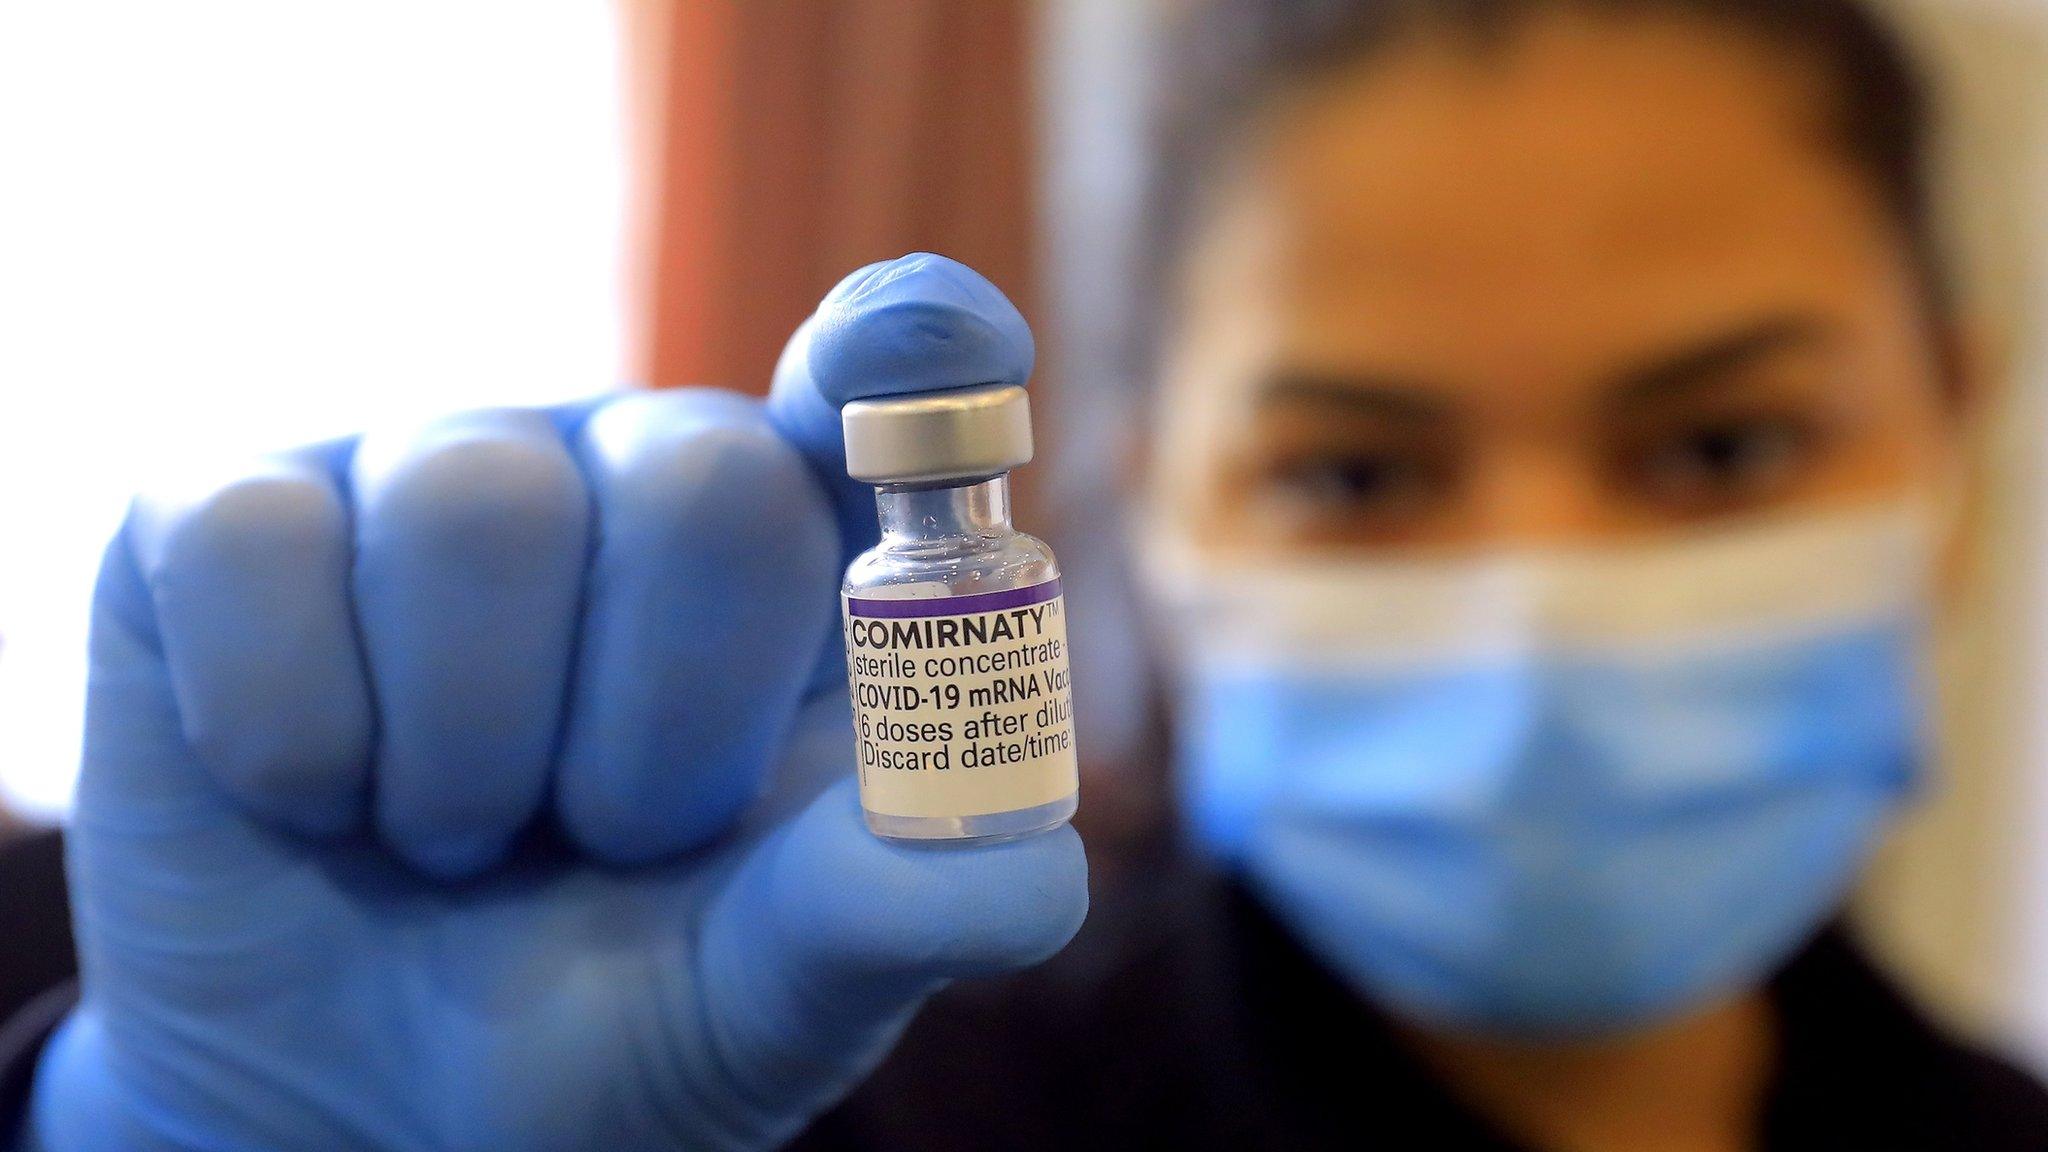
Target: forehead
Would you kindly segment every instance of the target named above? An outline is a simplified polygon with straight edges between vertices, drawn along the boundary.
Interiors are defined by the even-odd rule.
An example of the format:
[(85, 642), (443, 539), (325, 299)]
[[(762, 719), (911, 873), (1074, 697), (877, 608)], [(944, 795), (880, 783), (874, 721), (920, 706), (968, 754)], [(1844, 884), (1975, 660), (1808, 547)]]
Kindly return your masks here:
[(1369, 343), (1377, 356), (1489, 377), (1504, 364), (1582, 373), (1638, 344), (1651, 348), (1768, 310), (1835, 314), (1844, 326), (1890, 320), (1911, 289), (1893, 227), (1866, 176), (1830, 142), (1825, 84), (1784, 58), (1741, 37), (1691, 20), (1545, 15), (1494, 45), (1430, 36), (1297, 88), (1272, 105), (1223, 182), (1208, 264), (1221, 264), (1241, 308), (1246, 286), (1282, 311), (1291, 356), (1342, 361)]

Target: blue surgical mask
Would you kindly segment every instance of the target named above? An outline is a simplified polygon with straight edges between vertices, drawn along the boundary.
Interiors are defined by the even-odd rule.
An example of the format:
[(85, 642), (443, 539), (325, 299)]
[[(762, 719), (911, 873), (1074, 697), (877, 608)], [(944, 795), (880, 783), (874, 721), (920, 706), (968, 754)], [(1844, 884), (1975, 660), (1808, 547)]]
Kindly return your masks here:
[(1308, 948), (1369, 998), (1414, 1021), (1508, 1035), (1591, 1035), (1650, 1023), (1756, 984), (1838, 908), (1877, 838), (1914, 788), (1923, 758), (1918, 684), (1934, 520), (1917, 503), (1750, 528), (1740, 533), (1605, 550), (1414, 562), (1230, 563), (1166, 543), (1152, 582), (1179, 638), (1181, 790), (1194, 840), (1244, 878)]

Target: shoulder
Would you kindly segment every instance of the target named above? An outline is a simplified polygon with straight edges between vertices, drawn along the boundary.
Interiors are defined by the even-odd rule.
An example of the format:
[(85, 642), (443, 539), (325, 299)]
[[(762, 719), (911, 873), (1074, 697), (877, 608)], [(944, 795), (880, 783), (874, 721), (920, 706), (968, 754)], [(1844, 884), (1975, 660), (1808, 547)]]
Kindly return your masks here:
[(1956, 1146), (1995, 1152), (2048, 1149), (2048, 1086), (2013, 1062), (1974, 1043), (1952, 1035), (1936, 1034), (1920, 1067), (1920, 1081), (1926, 1094), (1924, 1119), (1928, 1130), (1955, 1142)]
[(1789, 966), (1773, 986), (1786, 1032), (1774, 1117), (1780, 1147), (1806, 1147), (1805, 1136), (1842, 1139), (1845, 1126), (1864, 1129), (1865, 1146), (1955, 1147), (1985, 1152), (2048, 1148), (2048, 1088), (2014, 1063), (1951, 1031), (1918, 1008), (1840, 931), (1830, 931)]
[(1877, 1075), (1862, 1089), (1873, 1124), (1870, 1135), (1912, 1133), (1908, 1146), (1965, 1148), (1977, 1152), (2035, 1152), (2048, 1147), (2048, 1091), (2035, 1077), (2003, 1057), (1953, 1035), (1933, 1034), (1918, 1048), (1893, 1053), (1887, 1075)]
[(2003, 1134), (2013, 1148), (2037, 1149), (2048, 1146), (2048, 1091), (2040, 1080), (2001, 1058), (1985, 1052), (1965, 1049), (1955, 1057), (1955, 1077), (1958, 1100), (1970, 1114), (1979, 1117), (1984, 1130)]

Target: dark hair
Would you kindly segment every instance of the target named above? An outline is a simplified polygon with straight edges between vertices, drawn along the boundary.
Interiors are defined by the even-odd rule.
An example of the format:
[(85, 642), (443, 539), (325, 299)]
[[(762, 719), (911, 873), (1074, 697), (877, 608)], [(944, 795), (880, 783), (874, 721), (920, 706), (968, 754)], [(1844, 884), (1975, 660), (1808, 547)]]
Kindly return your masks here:
[(1166, 286), (1184, 248), (1197, 190), (1231, 131), (1275, 91), (1398, 46), (1419, 33), (1446, 32), (1491, 45), (1509, 37), (1531, 16), (1564, 9), (1622, 16), (1672, 14), (1725, 26), (1816, 70), (1832, 95), (1831, 130), (1846, 159), (1865, 172), (1900, 229), (1921, 278), (1931, 324), (1945, 325), (1951, 305), (1949, 280), (1929, 189), (1934, 115), (1929, 85), (1893, 30), (1859, 0), (1205, 0), (1191, 6), (1168, 38), (1160, 87), (1160, 134), (1149, 214), (1151, 231), (1140, 316), (1147, 341), (1137, 354), (1150, 363)]

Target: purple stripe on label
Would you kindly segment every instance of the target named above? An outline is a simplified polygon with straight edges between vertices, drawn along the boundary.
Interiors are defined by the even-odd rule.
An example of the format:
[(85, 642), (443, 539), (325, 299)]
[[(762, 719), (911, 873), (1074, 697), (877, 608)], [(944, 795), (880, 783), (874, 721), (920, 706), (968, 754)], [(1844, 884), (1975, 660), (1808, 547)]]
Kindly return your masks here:
[(1050, 601), (1061, 595), (1061, 581), (1056, 579), (1032, 586), (963, 596), (904, 599), (872, 599), (847, 597), (848, 614), (857, 617), (886, 619), (949, 616), (1008, 610)]

